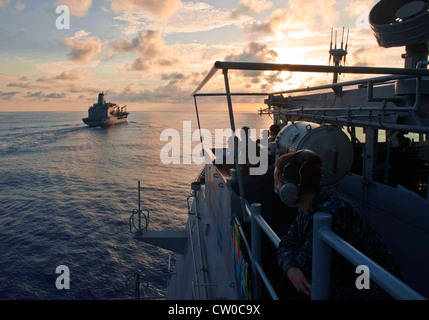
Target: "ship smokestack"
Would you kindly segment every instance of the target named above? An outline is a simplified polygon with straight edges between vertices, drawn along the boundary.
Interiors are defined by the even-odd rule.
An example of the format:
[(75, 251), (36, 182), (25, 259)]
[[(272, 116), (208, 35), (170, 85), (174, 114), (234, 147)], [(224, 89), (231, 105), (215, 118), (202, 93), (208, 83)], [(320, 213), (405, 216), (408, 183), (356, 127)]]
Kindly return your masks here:
[(99, 94), (98, 99), (98, 103), (99, 105), (103, 105), (104, 103), (104, 92), (103, 92)]

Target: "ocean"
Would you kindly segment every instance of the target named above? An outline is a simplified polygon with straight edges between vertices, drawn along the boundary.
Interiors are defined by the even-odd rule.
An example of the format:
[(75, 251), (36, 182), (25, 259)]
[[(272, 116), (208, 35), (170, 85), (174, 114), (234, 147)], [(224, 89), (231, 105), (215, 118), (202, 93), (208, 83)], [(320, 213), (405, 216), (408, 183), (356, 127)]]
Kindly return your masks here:
[[(0, 299), (63, 300), (73, 299), (88, 300), (129, 299), (134, 298), (133, 277), (136, 272), (140, 273), (142, 283), (147, 284), (147, 288), (142, 294), (142, 299), (164, 299), (166, 292), (169, 256), (174, 263), (174, 255), (167, 251), (135, 240), (129, 230), (129, 218), (133, 209), (138, 209), (137, 184), (141, 181), (141, 208), (153, 210), (150, 217), (150, 230), (180, 230), (186, 227), (187, 215), (186, 200), (190, 192), (190, 185), (203, 166), (199, 164), (163, 164), (160, 156), (162, 148), (169, 142), (159, 140), (164, 129), (176, 129), (182, 136), (183, 121), (191, 121), (192, 132), (198, 129), (194, 112), (131, 112), (128, 123), (106, 128), (88, 128), (80, 120), (86, 116), (86, 112), (31, 112), (27, 113), (0, 113)], [(214, 134), (214, 129), (229, 129), (228, 111), (204, 113), (200, 111), (201, 126)], [(268, 116), (261, 116), (255, 113), (235, 113), (236, 127), (248, 126), (253, 129), (268, 129), (272, 121)], [(58, 266), (67, 266), (70, 272), (70, 289), (58, 290), (56, 284)], [(180, 158), (190, 156), (182, 153)], [(192, 148), (199, 143), (192, 142)], [(184, 139), (192, 138), (185, 135)]]

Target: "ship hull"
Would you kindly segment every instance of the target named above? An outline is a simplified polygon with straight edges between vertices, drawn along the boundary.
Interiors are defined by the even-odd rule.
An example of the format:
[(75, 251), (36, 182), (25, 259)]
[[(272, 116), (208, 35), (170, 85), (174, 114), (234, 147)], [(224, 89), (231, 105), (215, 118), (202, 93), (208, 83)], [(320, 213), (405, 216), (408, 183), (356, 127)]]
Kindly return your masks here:
[(103, 119), (99, 119), (83, 118), (82, 121), (87, 125), (90, 127), (106, 127), (122, 123), (127, 123), (127, 117), (122, 117), (118, 118), (114, 117), (109, 117), (111, 118)]

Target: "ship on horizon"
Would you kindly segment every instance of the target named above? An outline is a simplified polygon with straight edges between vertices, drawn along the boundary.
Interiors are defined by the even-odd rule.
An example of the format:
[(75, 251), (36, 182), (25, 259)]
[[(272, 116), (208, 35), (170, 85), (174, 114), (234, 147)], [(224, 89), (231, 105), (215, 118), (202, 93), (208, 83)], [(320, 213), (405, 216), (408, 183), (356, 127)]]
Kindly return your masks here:
[(112, 125), (120, 123), (126, 123), (129, 114), (126, 110), (126, 106), (121, 107), (117, 104), (105, 101), (104, 96), (104, 92), (98, 94), (98, 103), (93, 104), (88, 110), (88, 117), (81, 120), (90, 127), (103, 127)]

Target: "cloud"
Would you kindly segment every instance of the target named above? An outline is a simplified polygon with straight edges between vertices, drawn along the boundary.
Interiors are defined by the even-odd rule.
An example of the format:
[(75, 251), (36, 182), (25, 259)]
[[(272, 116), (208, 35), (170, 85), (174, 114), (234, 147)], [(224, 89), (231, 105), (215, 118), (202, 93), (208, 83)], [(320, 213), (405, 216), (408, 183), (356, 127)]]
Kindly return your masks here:
[(41, 91), (33, 92), (30, 91), (23, 97), (29, 99), (37, 99), (35, 100), (44, 99), (47, 101), (50, 99), (61, 99), (66, 98), (66, 94), (64, 93), (54, 93), (46, 94)]
[(143, 33), (141, 33), (135, 38), (130, 40), (122, 39), (119, 41), (113, 41), (110, 46), (113, 53), (138, 53), (139, 57), (134, 60), (131, 64), (126, 64), (119, 67), (129, 71), (146, 71), (159, 68), (173, 68), (180, 65), (181, 61), (176, 58), (173, 53), (163, 40), (159, 31), (147, 30)]
[(25, 82), (15, 82), (13, 83), (8, 83), (7, 87), (12, 87), (23, 88), (27, 88), (29, 87), (29, 83)]
[[(258, 90), (269, 91), (275, 84), (283, 82), (284, 80), (280, 72), (270, 72), (245, 70), (241, 71), (230, 72), (231, 86), (233, 86), (236, 93), (241, 91), (246, 92), (252, 91), (255, 92)], [(266, 44), (258, 42), (251, 41), (242, 48), (240, 52), (227, 55), (224, 59), (225, 61), (240, 62), (248, 62), (271, 63), (275, 62), (276, 58), (278, 57), (278, 53)]]
[(88, 37), (89, 33), (87, 33), (83, 30), (74, 33), (76, 34), (72, 37), (66, 38), (61, 42), (61, 46), (69, 47), (72, 49), (68, 55), (73, 62), (88, 62), (97, 57), (98, 57), (101, 52), (102, 47), (100, 39), (97, 37)]
[(73, 37), (69, 37), (71, 38), (69, 39), (78, 40), (82, 39), (90, 35), (91, 33), (84, 30), (80, 30), (76, 32), (75, 33)]
[(354, 0), (352, 1), (348, 1), (346, 6), (344, 8), (345, 11), (349, 13), (350, 17), (354, 17), (355, 18), (365, 13), (369, 13), (370, 9), (374, 6), (377, 1), (375, 0)]
[(258, 34), (262, 36), (271, 36), (286, 35), (298, 32), (300, 37), (304, 37), (307, 35), (312, 35), (316, 32), (320, 32), (320, 30), (329, 29), (339, 20), (339, 11), (335, 8), (336, 0), (316, 0), (312, 1), (290, 0), (285, 8), (279, 8), (273, 11), (269, 17), (262, 22), (256, 22), (247, 27), (247, 30), (254, 34)]
[(259, 33), (265, 35), (273, 35), (277, 32), (276, 31), (285, 26), (287, 22), (287, 13), (285, 10), (281, 9), (277, 9), (272, 12), (272, 13), (268, 19), (267, 19), (263, 22), (257, 22), (252, 24), (250, 28), (251, 32), (255, 33)]
[[(171, 85), (178, 85), (188, 93), (192, 92), (201, 82), (214, 62), (217, 60), (222, 60), (240, 62), (251, 62), (272, 63), (277, 59), (278, 53), (269, 45), (262, 42), (251, 41), (249, 42), (238, 42), (221, 45), (208, 45), (197, 43), (188, 44), (180, 46), (175, 45), (174, 48), (178, 55), (186, 57), (187, 67), (188, 72), (175, 72), (161, 73), (160, 79), (167, 82)], [(283, 81), (284, 78), (290, 76), (289, 72), (283, 74), (255, 71), (242, 71), (234, 70), (229, 73), (230, 77), (230, 82), (234, 92), (259, 92), (263, 85), (272, 86)], [(219, 71), (204, 88), (204, 92), (224, 92), (224, 79)]]
[(146, 11), (150, 13), (152, 18), (164, 20), (170, 16), (174, 13), (180, 8), (182, 4), (181, 0), (113, 0), (111, 5), (112, 9), (115, 13), (124, 12), (142, 11)]
[(132, 83), (123, 88), (120, 92), (110, 92), (109, 95), (111, 99), (117, 101), (133, 102), (168, 103), (178, 104), (177, 103), (189, 102), (191, 98), (189, 91), (186, 91), (179, 87), (174, 84), (168, 84), (164, 86), (159, 86), (152, 90), (144, 89), (139, 88), (136, 83)]
[(18, 11), (22, 11), (26, 8), (25, 4), (18, 2), (15, 4), (15, 9)]
[(66, 97), (66, 94), (64, 93), (58, 94), (60, 93), (52, 93), (44, 96), (46, 97), (44, 98), (51, 99), (62, 99)]
[(88, 71), (86, 70), (76, 70), (78, 71), (70, 72), (65, 71), (55, 77), (56, 80), (60, 80), (73, 81), (80, 80), (86, 78), (88, 75)]
[[(351, 45), (350, 50), (351, 54), (349, 54), (347, 61), (349, 65), (360, 66), (386, 66), (397, 67), (399, 68), (404, 67), (404, 60), (400, 58), (404, 48), (399, 47), (397, 48), (392, 48), (388, 50), (384, 48), (380, 47), (376, 44), (368, 46), (357, 46)], [(379, 57), (383, 57), (382, 61)]]
[(163, 73), (161, 76), (161, 80), (183, 80), (187, 78), (187, 77), (188, 76), (183, 73), (173, 72), (175, 73)]
[(6, 92), (0, 91), (0, 100), (9, 100), (16, 95), (20, 93), (16, 91), (10, 92)]
[[(267, 45), (254, 42), (250, 42), (244, 47), (243, 51), (237, 54), (231, 54), (226, 56), (225, 61), (244, 62), (252, 62), (269, 63), (274, 62), (277, 56), (277, 52), (268, 48)], [(246, 77), (257, 77), (263, 73), (259, 71), (241, 71), (241, 74)]]
[(14, 6), (15, 10), (19, 11), (23, 11), (26, 7), (25, 4), (22, 3), (18, 0), (0, 0), (0, 9), (6, 8), (7, 7), (12, 4), (16, 4)]
[(275, 51), (268, 48), (267, 45), (256, 42), (250, 42), (244, 47), (242, 52), (237, 54), (232, 54), (225, 56), (225, 60), (229, 61), (246, 62), (273, 62), (277, 56), (277, 54)]
[[(56, 76), (60, 73), (67, 71), (68, 72), (75, 70), (91, 68), (96, 68), (100, 64), (101, 60), (93, 60), (85, 62), (75, 62), (68, 60), (63, 60), (61, 61), (56, 61), (39, 63), (35, 65), (36, 69), (44, 74), (49, 74), (51, 78)], [(46, 76), (41, 78), (47, 78)]]
[(355, 0), (347, 3), (343, 10), (349, 14), (350, 18), (354, 19), (354, 24), (357, 28), (362, 29), (370, 29), (369, 18), (369, 14), (372, 7), (376, 4), (377, 0)]
[(92, 0), (59, 0), (54, 3), (54, 4), (58, 6), (59, 5), (66, 5), (70, 10), (70, 14), (72, 15), (81, 17), (86, 15), (91, 7), (92, 7)]
[(161, 68), (167, 68), (169, 69), (174, 68), (180, 65), (180, 60), (177, 59), (172, 57), (168, 58), (164, 58), (154, 59), (150, 61), (147, 60), (143, 57), (139, 57), (134, 61), (128, 69), (128, 71), (148, 71), (153, 69), (154, 68), (158, 69)]
[(231, 17), (236, 18), (244, 14), (259, 14), (272, 7), (272, 3), (271, 1), (261, 0), (240, 0), (239, 4), (238, 2), (238, 7), (230, 11)]
[(0, 8), (4, 8), (8, 6), (10, 4), (10, 0), (0, 0)]
[[(74, 85), (76, 84), (70, 84), (72, 85), (68, 86), (67, 92), (72, 93), (87, 93), (91, 94), (93, 100), (95, 96), (97, 96), (100, 91), (98, 89), (89, 87), (88, 85), (78, 86)], [(97, 85), (96, 83), (93, 84)]]
[(143, 33), (140, 33), (137, 37), (130, 40), (125, 39), (121, 39), (121, 41), (112, 41), (111, 46), (114, 52), (128, 52), (126, 53), (134, 52), (138, 52), (146, 56), (150, 59), (162, 54), (165, 52), (165, 44), (159, 32), (152, 30), (148, 30)]
[(75, 81), (85, 79), (88, 75), (88, 71), (84, 69), (80, 69), (82, 70), (70, 71), (65, 71), (56, 76), (52, 77), (42, 77), (36, 80), (39, 82), (52, 82), (56, 80), (71, 81)]
[(44, 93), (42, 91), (34, 92), (29, 91), (24, 97), (25, 98), (36, 98), (38, 99), (44, 97)]
[(217, 28), (233, 25), (243, 25), (254, 20), (253, 18), (243, 14), (237, 17), (233, 17), (225, 10), (218, 9), (206, 3), (198, 2), (185, 2), (177, 12), (164, 21), (154, 21), (147, 12), (143, 11), (126, 12), (114, 18), (124, 24), (117, 25), (124, 34), (131, 35), (136, 34), (145, 29), (158, 30), (163, 34), (180, 33), (189, 33), (203, 31), (208, 31)]
[[(199, 84), (206, 74), (206, 72), (193, 72), (187, 73), (173, 72), (171, 73), (165, 73), (161, 74), (161, 80), (165, 81), (169, 81), (169, 85), (174, 85), (179, 83), (183, 86), (188, 85), (196, 86)], [(191, 88), (189, 88), (189, 91), (191, 91)]]

